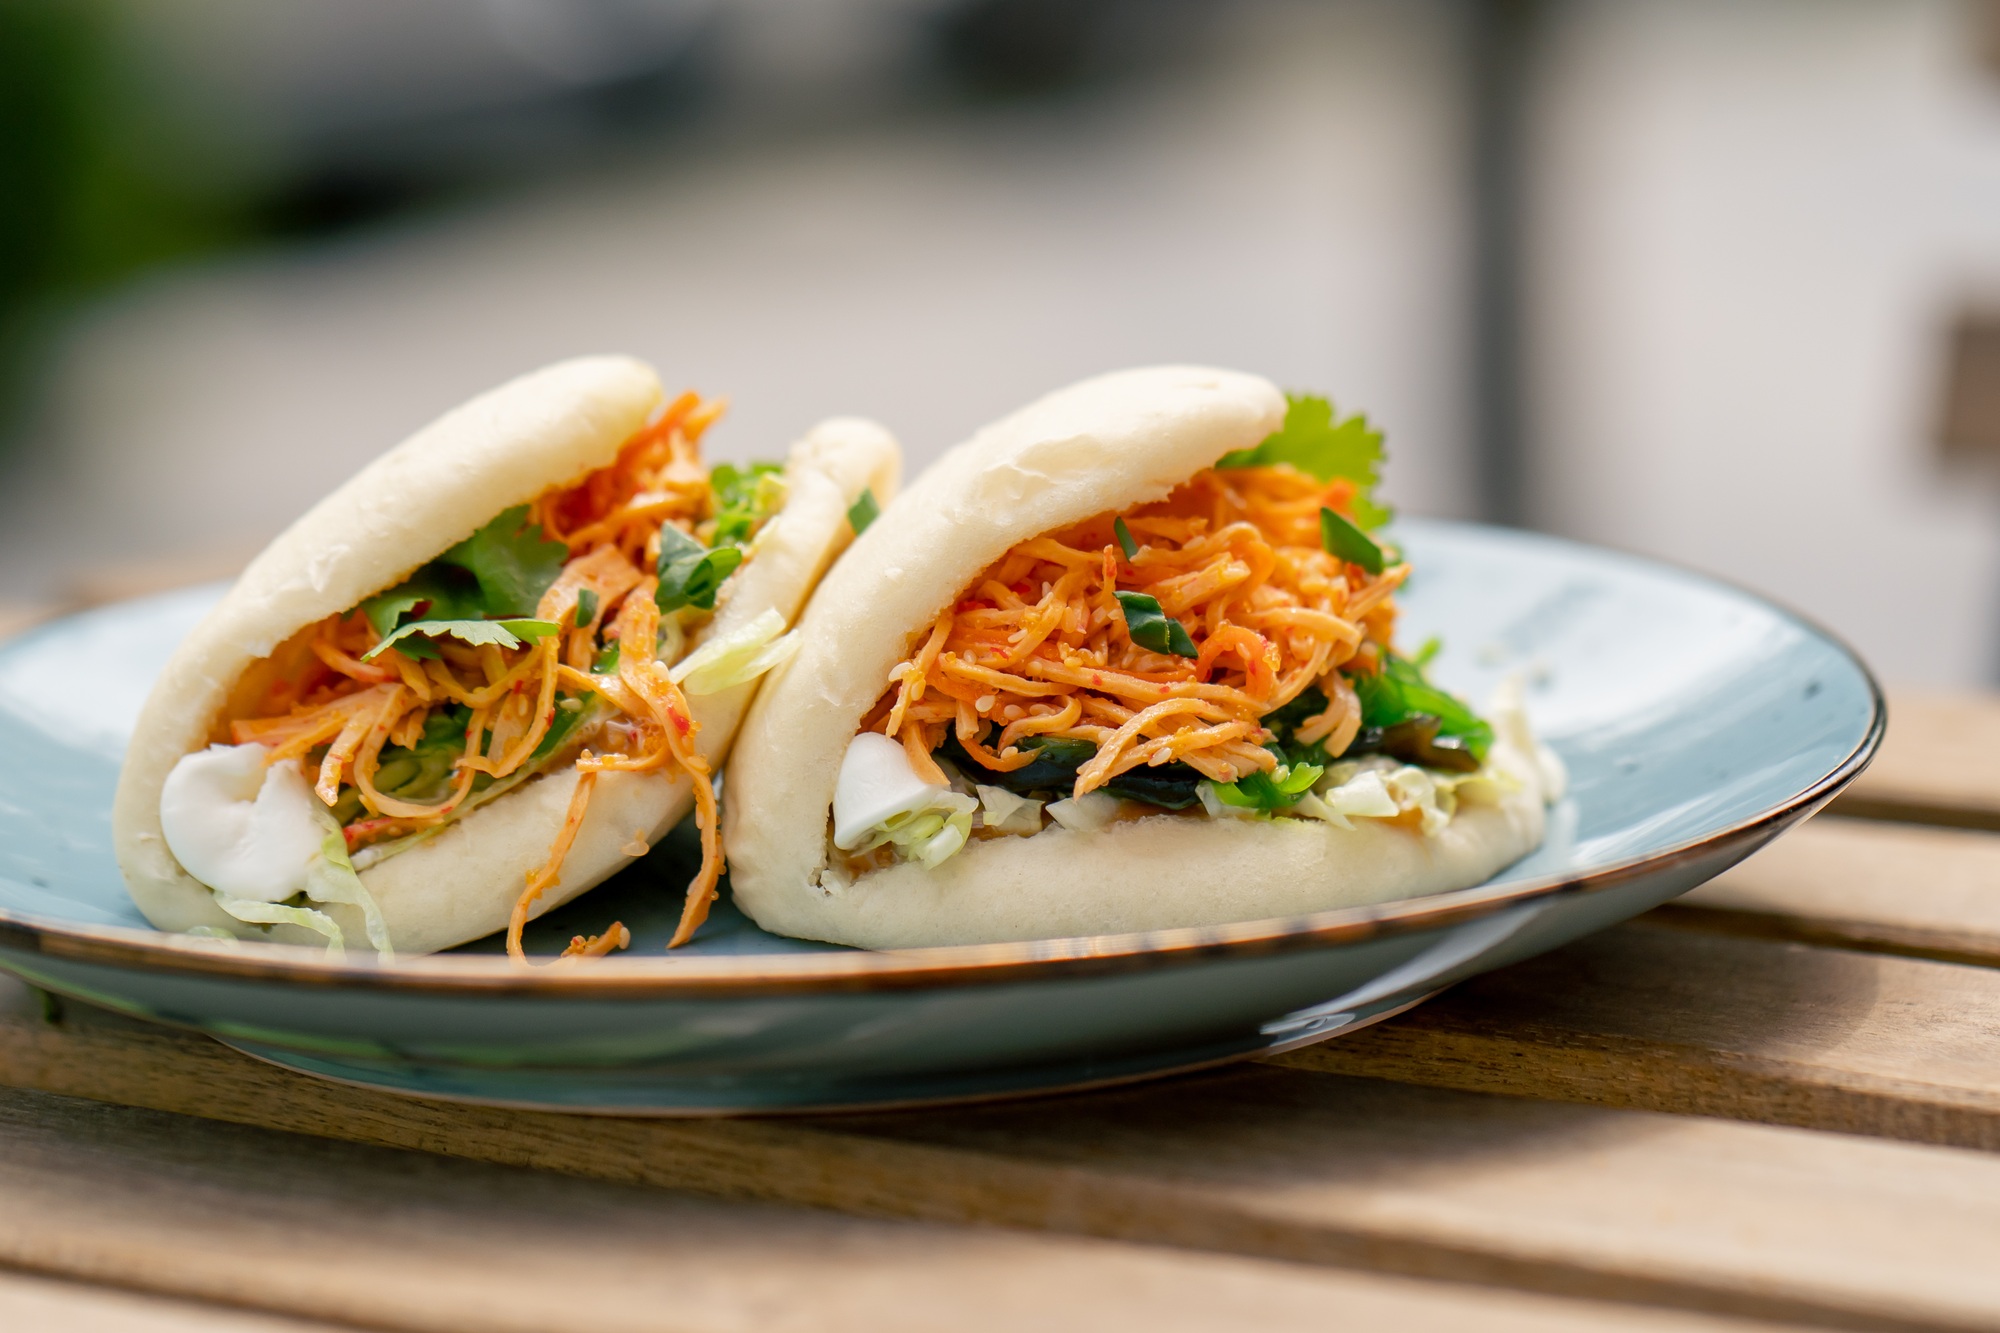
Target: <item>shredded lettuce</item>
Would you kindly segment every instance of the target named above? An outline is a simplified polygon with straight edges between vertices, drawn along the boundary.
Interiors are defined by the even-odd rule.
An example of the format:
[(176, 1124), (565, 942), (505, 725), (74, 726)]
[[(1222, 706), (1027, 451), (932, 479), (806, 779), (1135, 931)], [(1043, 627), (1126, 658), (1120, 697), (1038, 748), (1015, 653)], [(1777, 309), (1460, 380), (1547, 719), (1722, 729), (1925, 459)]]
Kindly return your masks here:
[[(376, 901), (358, 876), (348, 854), (344, 834), (332, 812), (315, 802), (315, 812), (326, 832), (319, 850), (307, 863), (304, 898), (315, 903), (351, 905), (361, 912), (368, 940), (383, 960), (394, 959), (387, 929)], [(344, 956), (344, 933), (329, 913), (294, 903), (270, 903), (234, 897), (211, 889), (212, 898), (223, 911), (238, 920), (257, 925), (294, 924), (326, 938), (328, 956)]]
[(1120, 799), (1102, 790), (1087, 793), (1079, 797), (1069, 797), (1052, 802), (1046, 808), (1048, 815), (1064, 828), (1077, 832), (1096, 832), (1109, 825), (1119, 813)]
[(347, 853), (344, 836), (333, 832), (323, 842), (320, 855), (308, 865), (306, 896), (314, 901), (325, 904), (340, 903), (355, 907), (361, 912), (366, 936), (382, 961), (393, 961), (394, 952), (379, 905), (359, 877)]
[(1215, 466), (1229, 468), (1289, 464), (1323, 481), (1344, 478), (1356, 487), (1351, 506), (1353, 520), (1363, 529), (1374, 529), (1388, 522), (1393, 512), (1373, 501), (1372, 493), (1379, 480), (1379, 469), (1384, 455), (1382, 434), (1370, 427), (1365, 417), (1358, 414), (1336, 421), (1333, 404), (1322, 396), (1288, 394), (1288, 408), (1282, 427), (1253, 448), (1225, 454)]
[(1384, 767), (1361, 767), (1356, 765), (1349, 776), (1339, 777), (1320, 796), (1331, 812), (1338, 815), (1377, 818), (1395, 818), (1402, 808), (1383, 780)]
[(327, 939), (326, 953), (330, 956), (344, 956), (343, 934), (338, 924), (325, 913), (308, 908), (236, 898), (215, 891), (212, 896), (222, 911), (239, 920), (258, 925), (293, 924), (312, 931)]
[(1396, 818), (1413, 811), (1418, 814), (1422, 832), (1432, 836), (1448, 824), (1461, 803), (1493, 804), (1520, 787), (1518, 779), (1511, 773), (1488, 766), (1468, 774), (1440, 773), (1377, 755), (1332, 764), (1316, 790), (1298, 803), (1295, 812), (1350, 827), (1350, 818)]
[(981, 805), (981, 818), (984, 826), (1008, 834), (1030, 836), (1041, 831), (1044, 802), (1014, 793), (1002, 787), (978, 784), (975, 789)]
[(360, 879), (348, 853), (344, 831), (333, 823), (330, 813), (321, 818), (328, 829), (319, 851), (307, 864), (305, 895), (310, 900), (324, 904), (342, 904), (355, 907), (362, 914), (366, 938), (383, 961), (393, 961), (394, 954), (385, 922), (375, 898)]
[(858, 854), (886, 845), (894, 845), (901, 859), (919, 861), (928, 869), (934, 869), (962, 849), (970, 835), (973, 814), (981, 807), (977, 800), (945, 788), (938, 788), (936, 797), (925, 807), (891, 816), (869, 832), (869, 836), (854, 849)]
[(795, 654), (800, 643), (796, 632), (785, 633), (785, 617), (774, 608), (768, 608), (742, 627), (710, 640), (671, 668), (668, 675), (691, 696), (713, 694), (755, 679)]

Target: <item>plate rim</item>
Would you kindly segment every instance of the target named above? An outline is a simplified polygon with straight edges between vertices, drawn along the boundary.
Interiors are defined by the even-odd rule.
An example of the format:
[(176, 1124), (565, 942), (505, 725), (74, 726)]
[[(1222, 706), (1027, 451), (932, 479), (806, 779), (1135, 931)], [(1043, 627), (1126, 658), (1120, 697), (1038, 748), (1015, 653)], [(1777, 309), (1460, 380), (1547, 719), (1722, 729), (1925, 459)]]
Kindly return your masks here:
[[(1231, 958), (1266, 957), (1462, 925), (1520, 903), (1608, 891), (1628, 881), (1774, 836), (1827, 803), (1875, 758), (1888, 724), (1887, 699), (1873, 671), (1845, 639), (1804, 613), (1739, 583), (1671, 561), (1558, 536), (1484, 524), (1427, 518), (1412, 524), (1582, 552), (1680, 576), (1756, 603), (1837, 649), (1866, 685), (1871, 715), (1860, 739), (1840, 762), (1796, 794), (1722, 829), (1574, 875), (1553, 875), (1501, 885), (1483, 885), (1384, 903), (1222, 925), (975, 945), (748, 955), (613, 957), (582, 968), (547, 963), (522, 965), (498, 956), (430, 955), (395, 960), (328, 958), (316, 948), (255, 941), (219, 942), (130, 927), (57, 923), (0, 907), (0, 951), (28, 952), (61, 961), (223, 980), (289, 983), (342, 991), (627, 1000), (741, 997), (1004, 984), (1051, 976), (1077, 978)], [(62, 624), (67, 617), (32, 627), (33, 635)]]

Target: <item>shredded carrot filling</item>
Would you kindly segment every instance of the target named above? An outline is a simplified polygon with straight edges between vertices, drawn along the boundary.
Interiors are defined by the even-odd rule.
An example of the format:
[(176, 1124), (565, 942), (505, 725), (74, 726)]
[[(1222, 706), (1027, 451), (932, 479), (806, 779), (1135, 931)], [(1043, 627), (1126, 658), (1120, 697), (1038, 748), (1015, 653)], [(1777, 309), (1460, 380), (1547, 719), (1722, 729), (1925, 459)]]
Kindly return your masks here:
[[(558, 633), (512, 648), (466, 644), (445, 636), (428, 641), (436, 657), (408, 656), (395, 645), (364, 661), (382, 638), (361, 609), (326, 618), (306, 634), (311, 656), (299, 674), (274, 688), (266, 715), (239, 718), (229, 725), (233, 741), (271, 746), (275, 757), (304, 760), (320, 798), (342, 815), (349, 850), (437, 828), (492, 783), (541, 769), (551, 755), (537, 756), (562, 710), (601, 700), (594, 724), (565, 735), (555, 754), (572, 754), (578, 778), (564, 824), (544, 864), (530, 871), (508, 928), (508, 952), (524, 962), (521, 934), (537, 900), (560, 881), (563, 862), (582, 825), (599, 772), (678, 769), (693, 782), (704, 860), (670, 947), (685, 942), (706, 917), (723, 865), (709, 765), (694, 746), (699, 724), (657, 653), (663, 626), (655, 597), (663, 523), (691, 533), (716, 514), (711, 476), (700, 460), (699, 441), (725, 405), (687, 392), (624, 445), (613, 463), (532, 502), (526, 521), (569, 549), (560, 573), (542, 595), (533, 617), (562, 626)], [(421, 800), (402, 799), (381, 789), (386, 747), (412, 752), (437, 722), (450, 726), (461, 710), (467, 712), (443, 789)], [(574, 940), (564, 956), (598, 956), (629, 944), (629, 932), (616, 923), (603, 936)], [(619, 649), (615, 664), (602, 660), (612, 644)]]
[[(1078, 769), (1072, 795), (1083, 796), (1135, 768), (1181, 762), (1222, 784), (1277, 766), (1261, 719), (1317, 685), (1330, 703), (1296, 733), (1338, 755), (1352, 740), (1362, 721), (1355, 691), (1338, 670), (1367, 672), (1389, 650), (1396, 613), (1393, 595), (1409, 568), (1397, 563), (1372, 576), (1322, 549), (1321, 506), (1348, 514), (1355, 491), (1345, 479), (1326, 484), (1286, 464), (1200, 472), (1164, 500), (1021, 542), (979, 576), (918, 642), (862, 725), (901, 741), (919, 773), (944, 781), (931, 757), (950, 734), (979, 764), (1006, 773), (1035, 761), (1019, 743), (1029, 736), (1088, 740), (1097, 753)], [(1196, 652), (1192, 658), (1135, 643), (1116, 593), (1146, 593), (1183, 625)], [(1126, 557), (1113, 524), (1121, 517), (1137, 552)]]

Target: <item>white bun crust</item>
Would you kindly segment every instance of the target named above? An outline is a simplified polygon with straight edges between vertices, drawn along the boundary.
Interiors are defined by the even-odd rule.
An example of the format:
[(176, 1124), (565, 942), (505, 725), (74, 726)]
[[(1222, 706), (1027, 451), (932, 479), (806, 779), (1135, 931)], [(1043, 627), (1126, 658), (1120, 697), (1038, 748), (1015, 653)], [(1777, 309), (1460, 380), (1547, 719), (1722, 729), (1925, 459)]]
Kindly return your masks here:
[(978, 433), (930, 468), (859, 540), (819, 588), (803, 620), (801, 652), (767, 680), (745, 722), (732, 759), (724, 824), (735, 900), (761, 927), (780, 933), (877, 948), (1022, 940), (1253, 920), (1450, 889), (1480, 882), (1540, 842), (1543, 811), (1533, 765), (1512, 754), (1500, 756), (1523, 773), (1524, 790), (1498, 807), (1467, 807), (1436, 837), (1362, 820), (1352, 830), (1303, 820), (1243, 821), (1160, 815), (1083, 835), (1055, 827), (1035, 836), (976, 841), (934, 872), (906, 863), (846, 882), (826, 865), (828, 814), (844, 749), (916, 640), (976, 576), (1023, 539), (1156, 500), (1230, 451), (1254, 447), (1282, 425), (1287, 402), (1278, 388), (1260, 377), (1203, 367), (1160, 367), (1109, 374), (1053, 393)]
[[(171, 856), (160, 830), (158, 803), (165, 777), (181, 756), (220, 738), (220, 721), (241, 678), (299, 631), (396, 583), (503, 512), (608, 464), (660, 404), (662, 387), (652, 369), (627, 357), (593, 357), (566, 362), (516, 379), (445, 415), (366, 467), (277, 538), (179, 647), (156, 684), (134, 730), (114, 804), (114, 845), (129, 891), (150, 922), (167, 931), (209, 926), (244, 931)], [(577, 775), (567, 769), (533, 780), (452, 823), (440, 834), (363, 872), (399, 951), (422, 954), (503, 929), (530, 870), (542, 863), (562, 823)], [(753, 556), (729, 582), (697, 644), (775, 607), (790, 622), (849, 535), (845, 509), (865, 486), (886, 497), (898, 481), (899, 453), (887, 433), (867, 422), (837, 419), (819, 426), (790, 451), (787, 503), (761, 534)], [(559, 883), (538, 902), (537, 915), (568, 901), (623, 866), (632, 841), (652, 842), (686, 814), (692, 799), (686, 776), (610, 773), (601, 777)], [(755, 684), (691, 700), (702, 752), (715, 764), (726, 754)], [(327, 909), (354, 941), (364, 938), (358, 911), (338, 906)], [(284, 942), (317, 944), (317, 935), (280, 925), (264, 937)]]

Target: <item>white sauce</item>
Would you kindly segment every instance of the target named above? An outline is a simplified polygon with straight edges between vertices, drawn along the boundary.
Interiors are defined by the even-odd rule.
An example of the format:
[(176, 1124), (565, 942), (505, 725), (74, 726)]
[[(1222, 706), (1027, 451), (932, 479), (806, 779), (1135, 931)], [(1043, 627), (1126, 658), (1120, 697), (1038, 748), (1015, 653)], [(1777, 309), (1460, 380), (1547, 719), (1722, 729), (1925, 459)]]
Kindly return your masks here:
[(867, 840), (871, 832), (893, 817), (933, 806), (950, 789), (925, 782), (915, 772), (901, 744), (878, 733), (866, 732), (856, 735), (845, 752), (836, 785), (833, 807), (835, 847), (850, 851)]
[(295, 758), (269, 765), (269, 748), (254, 743), (237, 746), (216, 745), (184, 756), (168, 775), (160, 797), (160, 817), (165, 840), (175, 859), (198, 881), (229, 897), (280, 903), (306, 887), (308, 865), (328, 833), (315, 808), (320, 804)]

